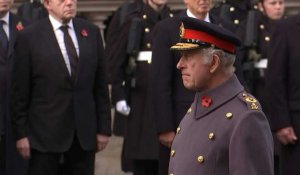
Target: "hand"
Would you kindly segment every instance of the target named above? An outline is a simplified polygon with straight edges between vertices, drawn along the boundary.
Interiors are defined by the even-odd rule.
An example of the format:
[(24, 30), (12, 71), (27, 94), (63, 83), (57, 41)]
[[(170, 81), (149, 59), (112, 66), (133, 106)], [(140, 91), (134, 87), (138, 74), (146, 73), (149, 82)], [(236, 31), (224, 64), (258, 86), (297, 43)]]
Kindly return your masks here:
[(159, 134), (159, 140), (161, 143), (162, 144), (167, 147), (170, 148), (171, 148), (171, 146), (175, 136), (175, 132), (171, 131), (170, 132), (166, 132), (162, 133)]
[(290, 144), (295, 144), (296, 140), (297, 142), (297, 137), (294, 131), (293, 127), (284, 127), (286, 128), (279, 129), (276, 133), (276, 135), (278, 139), (281, 143), (285, 145)]
[(105, 149), (109, 141), (109, 136), (99, 134), (98, 133), (96, 137), (97, 141), (97, 151), (101, 151)]
[(22, 158), (26, 160), (30, 158), (30, 146), (29, 141), (27, 137), (25, 137), (23, 138), (18, 140), (16, 144), (17, 149), (19, 153), (22, 157)]
[(126, 101), (125, 100), (121, 100), (117, 102), (116, 105), (116, 111), (122, 114), (123, 115), (128, 116), (130, 113), (130, 107), (128, 106)]

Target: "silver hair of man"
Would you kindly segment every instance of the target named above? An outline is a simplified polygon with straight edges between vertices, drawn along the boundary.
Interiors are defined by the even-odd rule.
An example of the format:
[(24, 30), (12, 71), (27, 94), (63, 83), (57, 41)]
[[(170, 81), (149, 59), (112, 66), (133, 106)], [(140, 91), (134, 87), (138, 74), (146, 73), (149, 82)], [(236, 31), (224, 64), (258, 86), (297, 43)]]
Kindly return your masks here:
[(211, 63), (213, 54), (217, 54), (219, 56), (222, 70), (225, 72), (232, 71), (233, 74), (234, 70), (234, 66), (233, 65), (235, 61), (236, 57), (235, 55), (224, 51), (220, 49), (218, 49), (214, 47), (208, 47), (210, 48), (206, 48), (202, 49), (202, 54), (204, 57), (205, 61), (207, 64)]

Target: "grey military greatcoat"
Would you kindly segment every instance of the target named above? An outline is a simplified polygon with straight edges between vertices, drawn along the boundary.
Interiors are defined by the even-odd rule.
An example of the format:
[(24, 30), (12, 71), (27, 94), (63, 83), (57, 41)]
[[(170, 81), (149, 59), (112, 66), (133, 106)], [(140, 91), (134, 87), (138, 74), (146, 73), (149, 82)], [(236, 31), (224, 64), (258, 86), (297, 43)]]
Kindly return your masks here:
[(241, 85), (235, 75), (217, 88), (204, 92), (196, 93), (195, 100), (177, 129), (177, 133), (172, 146), (171, 151), (169, 169), (169, 174), (176, 175), (198, 175), (202, 174), (209, 175), (273, 175), (273, 141), (269, 125), (265, 116), (260, 108), (260, 104), (250, 94), (246, 93)]

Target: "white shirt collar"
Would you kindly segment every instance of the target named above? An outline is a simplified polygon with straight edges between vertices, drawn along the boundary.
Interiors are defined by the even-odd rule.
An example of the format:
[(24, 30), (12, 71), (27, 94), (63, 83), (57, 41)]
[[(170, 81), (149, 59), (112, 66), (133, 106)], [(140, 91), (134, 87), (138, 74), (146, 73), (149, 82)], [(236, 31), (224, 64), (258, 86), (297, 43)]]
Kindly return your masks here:
[[(63, 24), (54, 18), (53, 16), (49, 15), (49, 18), (54, 30), (55, 31), (60, 29), (60, 28)], [(74, 29), (72, 18), (67, 25), (68, 25), (69, 29), (75, 30)]]
[(3, 18), (0, 19), (1, 20), (5, 21), (5, 24), (9, 25), (9, 17), (10, 13), (9, 12), (7, 13), (6, 14)]
[[(188, 8), (187, 11), (187, 16), (193, 18), (197, 18)], [(204, 20), (205, 21), (210, 23), (209, 14), (208, 12)]]

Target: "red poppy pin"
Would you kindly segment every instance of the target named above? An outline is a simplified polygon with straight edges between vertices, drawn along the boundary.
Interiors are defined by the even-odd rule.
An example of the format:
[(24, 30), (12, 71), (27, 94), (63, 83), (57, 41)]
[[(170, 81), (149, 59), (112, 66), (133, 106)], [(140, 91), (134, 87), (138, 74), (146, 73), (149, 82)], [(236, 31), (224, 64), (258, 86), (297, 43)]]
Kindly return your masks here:
[(201, 102), (202, 106), (207, 108), (212, 104), (212, 100), (211, 97), (207, 96), (203, 96), (201, 99)]
[(89, 36), (88, 35), (88, 31), (86, 29), (82, 29), (81, 31), (81, 35), (85, 37)]
[(18, 22), (17, 26), (16, 24), (16, 28), (19, 32), (20, 31), (24, 29), (22, 22)]

